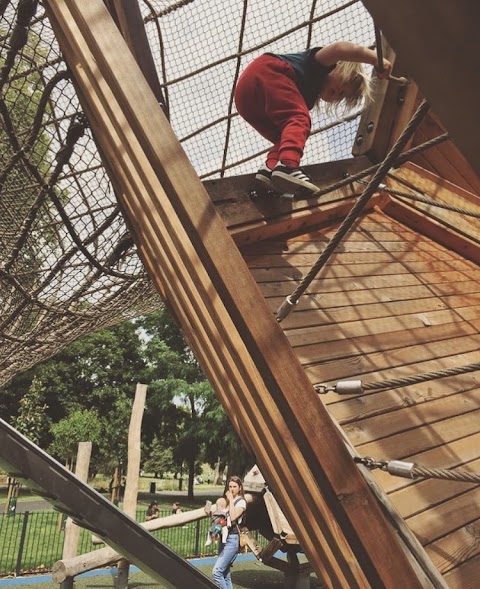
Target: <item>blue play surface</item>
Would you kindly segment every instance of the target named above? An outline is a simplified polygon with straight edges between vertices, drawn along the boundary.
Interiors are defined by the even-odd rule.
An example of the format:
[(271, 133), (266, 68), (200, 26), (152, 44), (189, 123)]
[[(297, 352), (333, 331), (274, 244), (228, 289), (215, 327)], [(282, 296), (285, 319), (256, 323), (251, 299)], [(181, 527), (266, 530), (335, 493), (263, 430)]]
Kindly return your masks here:
[[(0, 579), (0, 587), (10, 587), (24, 585), (35, 585), (44, 582), (51, 582), (52, 578), (51, 575), (39, 575), (35, 576), (23, 576), (12, 578)], [(99, 569), (87, 572), (80, 575), (76, 578), (106, 575), (115, 575), (117, 571), (116, 567), (107, 569)], [(216, 562), (216, 557), (207, 557), (188, 560), (190, 563), (196, 566), (205, 565), (212, 565)], [(245, 554), (243, 555), (238, 555), (237, 561), (243, 561), (256, 560), (256, 557), (252, 554)], [(130, 568), (130, 572), (137, 572), (139, 571), (138, 567), (132, 565)]]

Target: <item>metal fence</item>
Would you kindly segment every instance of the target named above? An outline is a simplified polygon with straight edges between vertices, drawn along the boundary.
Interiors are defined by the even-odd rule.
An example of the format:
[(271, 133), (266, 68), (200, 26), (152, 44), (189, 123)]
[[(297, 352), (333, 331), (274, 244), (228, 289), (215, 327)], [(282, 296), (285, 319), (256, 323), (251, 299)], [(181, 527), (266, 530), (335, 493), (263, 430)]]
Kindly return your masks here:
[[(0, 518), (0, 576), (45, 572), (50, 571), (54, 563), (61, 559), (64, 539), (65, 516), (56, 511), (42, 511), (18, 513)], [(206, 518), (180, 527), (159, 530), (152, 532), (158, 539), (185, 558), (215, 555), (217, 548), (216, 543), (205, 546), (210, 520)], [(78, 551), (79, 555), (103, 547), (103, 545), (93, 545), (90, 531), (81, 529)], [(145, 521), (145, 509), (137, 510), (137, 521)], [(161, 517), (170, 515), (170, 511), (159, 512)]]

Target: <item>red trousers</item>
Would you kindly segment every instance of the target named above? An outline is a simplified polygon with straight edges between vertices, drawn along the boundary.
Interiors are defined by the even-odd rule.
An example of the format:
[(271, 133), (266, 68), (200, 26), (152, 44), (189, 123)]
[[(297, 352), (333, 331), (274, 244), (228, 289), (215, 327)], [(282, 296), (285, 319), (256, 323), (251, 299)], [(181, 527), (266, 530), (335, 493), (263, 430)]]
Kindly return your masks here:
[(279, 161), (290, 167), (298, 167), (311, 127), (311, 117), (304, 99), (296, 86), (294, 69), (291, 65), (275, 57), (267, 55), (262, 55), (249, 64), (239, 79), (235, 92), (235, 101), (238, 113), (265, 138), (274, 144), (268, 153), (267, 160), (268, 167), (272, 168)]

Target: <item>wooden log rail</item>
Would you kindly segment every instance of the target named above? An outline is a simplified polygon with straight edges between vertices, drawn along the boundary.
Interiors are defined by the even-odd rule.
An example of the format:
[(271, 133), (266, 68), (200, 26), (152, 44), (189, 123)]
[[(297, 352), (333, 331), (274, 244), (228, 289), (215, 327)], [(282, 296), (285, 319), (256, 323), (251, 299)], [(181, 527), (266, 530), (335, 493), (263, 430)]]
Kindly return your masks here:
[[(55, 562), (52, 571), (52, 577), (54, 582), (61, 583), (68, 577), (74, 577), (80, 574), (118, 561), (121, 555), (114, 548), (108, 547), (103, 548), (81, 555), (63, 559)], [(140, 524), (145, 529), (151, 531), (179, 526), (188, 523), (202, 519), (210, 515), (211, 511), (211, 502), (207, 501), (205, 507), (144, 522)], [(94, 535), (96, 539), (95, 543), (104, 542)]]
[(144, 263), (161, 294), (177, 318), (190, 345), (231, 418), (234, 427), (248, 443), (313, 566), (327, 589), (418, 588), (422, 586), (397, 538), (347, 450), (284, 335), (270, 311), (239, 252), (180, 145), (105, 6), (101, 0), (45, 0), (45, 5), (63, 54), (74, 77), (78, 93)]

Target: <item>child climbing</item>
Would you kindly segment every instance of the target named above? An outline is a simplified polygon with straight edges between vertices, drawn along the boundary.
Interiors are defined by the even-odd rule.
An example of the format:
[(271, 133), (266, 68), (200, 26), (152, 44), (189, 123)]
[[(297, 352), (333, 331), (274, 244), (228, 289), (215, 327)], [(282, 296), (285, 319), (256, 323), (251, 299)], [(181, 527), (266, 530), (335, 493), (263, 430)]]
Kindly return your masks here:
[(379, 68), (376, 52), (368, 48), (347, 42), (337, 42), (321, 48), (315, 48), (294, 54), (265, 54), (252, 61), (240, 77), (235, 90), (235, 101), (238, 113), (264, 137), (274, 144), (267, 154), (266, 164), (258, 170), (254, 179), (265, 188), (295, 193), (300, 190), (312, 193), (319, 190), (299, 166), (311, 126), (310, 110), (321, 100), (335, 106), (343, 105), (348, 111), (370, 97), (369, 81), (361, 64), (371, 64), (377, 71), (378, 78), (389, 78), (392, 66), (386, 58)]
[(212, 542), (221, 539), (224, 544), (228, 534), (228, 529), (231, 524), (229, 520), (227, 502), (224, 497), (220, 497), (216, 502), (214, 509), (212, 511), (212, 521), (207, 535), (207, 539), (205, 546), (212, 544)]

